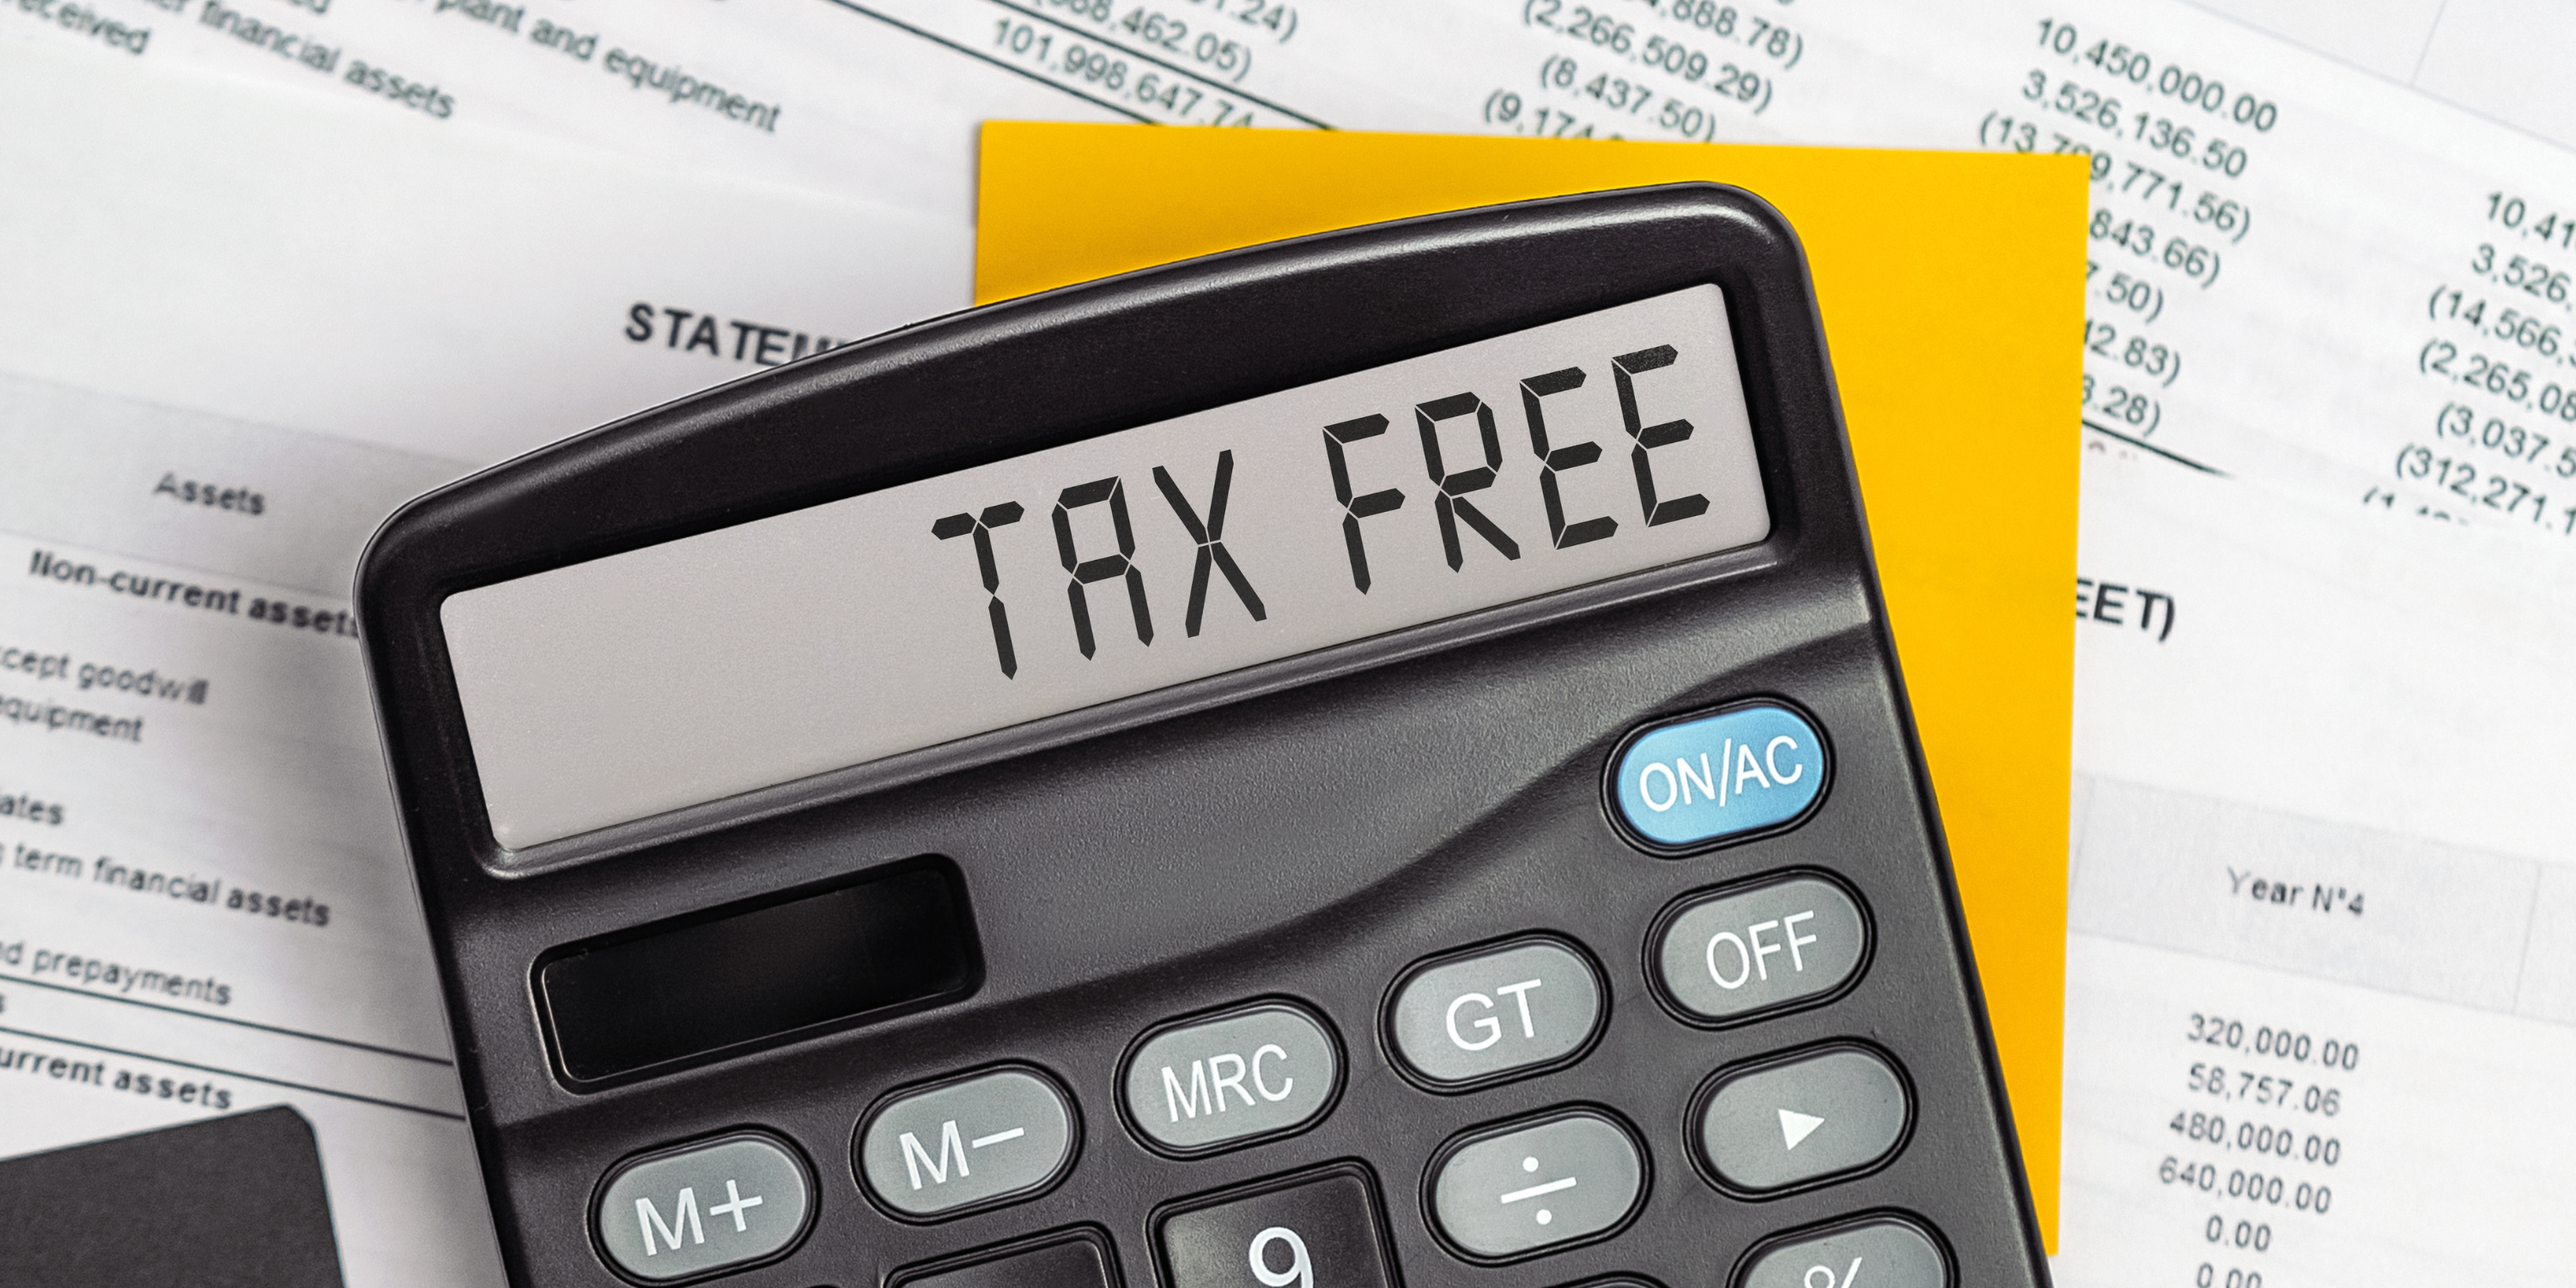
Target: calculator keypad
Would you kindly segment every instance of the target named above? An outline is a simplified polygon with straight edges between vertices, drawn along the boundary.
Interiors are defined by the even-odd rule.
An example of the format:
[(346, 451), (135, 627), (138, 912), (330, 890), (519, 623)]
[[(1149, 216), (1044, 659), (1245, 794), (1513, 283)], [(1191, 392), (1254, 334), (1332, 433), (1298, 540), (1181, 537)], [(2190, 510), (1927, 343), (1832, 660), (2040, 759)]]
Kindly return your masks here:
[(1394, 1288), (1396, 1282), (1375, 1196), (1367, 1176), (1356, 1167), (1337, 1167), (1308, 1179), (1269, 1185), (1241, 1197), (1224, 1197), (1182, 1209), (1162, 1219), (1157, 1234), (1169, 1288), (1246, 1288), (1247, 1280), (1264, 1288)]
[(1877, 1053), (1855, 1046), (1840, 1046), (1723, 1073), (1704, 1096), (1694, 1134), (1705, 1161), (1723, 1186), (1752, 1194), (1776, 1191), (1867, 1168), (1895, 1151), (1909, 1122), (1909, 1096), (1902, 1077)]
[[(1535, 933), (1424, 957), (1394, 977), (1377, 1020), (1391, 1062), (1419, 1088), (1459, 1096), (1573, 1065), (1588, 1054), (1609, 1019), (1611, 989), (1590, 947), (1553, 933)], [(1459, 1132), (1430, 1155), (1420, 1176), (1430, 1232), (1457, 1259), (1492, 1266), (1614, 1236), (1644, 1207), (1652, 1171), (1643, 1135), (1609, 1108), (1568, 1105)], [(1187, 1159), (1297, 1133), (1324, 1118), (1342, 1087), (1345, 1056), (1329, 1020), (1305, 1003), (1269, 997), (1146, 1029), (1131, 1048), (1117, 1081), (1124, 1119), (1141, 1144)], [(1740, 1025), (1839, 996), (1869, 962), (1873, 929), (1857, 892), (1836, 876), (1794, 868), (1681, 897), (1652, 922), (1641, 943), (1648, 982), (1678, 1020), (1708, 1027)], [(1742, 1061), (1708, 1078), (1678, 1125), (1708, 1182), (1734, 1199), (1757, 1201), (1870, 1171), (1903, 1147), (1914, 1113), (1907, 1076), (1878, 1048), (1840, 1040)], [(862, 1119), (852, 1141), (853, 1169), (870, 1196), (893, 1216), (924, 1222), (1036, 1198), (1070, 1169), (1079, 1139), (1078, 1109), (1054, 1075), (1006, 1064), (891, 1093)], [(1819, 801), (1830, 769), (1822, 733), (1787, 705), (1759, 700), (1639, 728), (1611, 758), (1610, 810), (1633, 846), (1664, 854), (1799, 821)], [(1398, 1280), (1373, 1173), (1346, 1161), (1165, 1207), (1152, 1225), (1162, 1288), (1394, 1288)], [(626, 1277), (649, 1283), (739, 1268), (783, 1252), (801, 1236), (812, 1205), (801, 1161), (763, 1132), (649, 1156), (611, 1172), (593, 1216), (603, 1250)], [(1871, 1215), (1776, 1238), (1745, 1262), (1733, 1288), (1846, 1288), (1863, 1264), (1874, 1288), (1949, 1288), (1949, 1263), (1936, 1236), (1910, 1216)], [(1086, 1226), (898, 1272), (895, 1288), (1117, 1288), (1116, 1258), (1105, 1233)]]
[(1479, 1129), (1442, 1151), (1432, 1166), (1431, 1203), (1438, 1230), (1454, 1248), (1476, 1260), (1502, 1260), (1597, 1236), (1627, 1221), (1644, 1195), (1646, 1173), (1642, 1152), (1627, 1127), (1600, 1111), (1577, 1108), (1498, 1128)]
[(1603, 987), (1588, 959), (1560, 939), (1528, 939), (1418, 965), (1398, 987), (1388, 1009), (1387, 1032), (1391, 1047), (1407, 1068), (1423, 1081), (1448, 1090), (1555, 1063), (1579, 1051), (1595, 1034), (1605, 1013)]

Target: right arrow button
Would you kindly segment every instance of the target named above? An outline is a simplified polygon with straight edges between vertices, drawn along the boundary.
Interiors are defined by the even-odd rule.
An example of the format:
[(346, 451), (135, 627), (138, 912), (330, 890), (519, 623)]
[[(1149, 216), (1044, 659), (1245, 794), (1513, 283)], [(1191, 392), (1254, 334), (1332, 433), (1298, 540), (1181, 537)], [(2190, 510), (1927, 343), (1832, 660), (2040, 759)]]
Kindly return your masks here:
[(1704, 1162), (1724, 1189), (1763, 1194), (1873, 1167), (1898, 1149), (1909, 1123), (1910, 1101), (1905, 1081), (1885, 1057), (1865, 1047), (1842, 1045), (1769, 1059), (1723, 1071), (1703, 1094), (1697, 1130)]

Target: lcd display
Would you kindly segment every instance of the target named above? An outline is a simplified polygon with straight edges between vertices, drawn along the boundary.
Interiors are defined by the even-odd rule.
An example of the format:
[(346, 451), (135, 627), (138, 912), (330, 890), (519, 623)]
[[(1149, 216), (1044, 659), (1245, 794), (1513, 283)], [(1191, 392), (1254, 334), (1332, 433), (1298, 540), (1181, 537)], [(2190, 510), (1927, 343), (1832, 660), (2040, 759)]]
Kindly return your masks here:
[(1703, 285), (1182, 417), (461, 593), (442, 605), (442, 621), (495, 840), (511, 850), (1344, 643), (1761, 541), (1771, 529), (1721, 290)]

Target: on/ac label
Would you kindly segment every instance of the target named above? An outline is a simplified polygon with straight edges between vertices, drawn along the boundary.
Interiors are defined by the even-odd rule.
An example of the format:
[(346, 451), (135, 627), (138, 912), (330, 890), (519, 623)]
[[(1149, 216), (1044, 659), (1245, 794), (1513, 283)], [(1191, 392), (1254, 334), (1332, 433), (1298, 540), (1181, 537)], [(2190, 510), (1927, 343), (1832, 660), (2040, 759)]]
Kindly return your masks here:
[(1634, 736), (1616, 758), (1612, 788), (1614, 815), (1649, 848), (1684, 848), (1797, 820), (1821, 797), (1828, 773), (1822, 736), (1807, 720), (1780, 704), (1757, 703), (1710, 715), (1668, 723)]

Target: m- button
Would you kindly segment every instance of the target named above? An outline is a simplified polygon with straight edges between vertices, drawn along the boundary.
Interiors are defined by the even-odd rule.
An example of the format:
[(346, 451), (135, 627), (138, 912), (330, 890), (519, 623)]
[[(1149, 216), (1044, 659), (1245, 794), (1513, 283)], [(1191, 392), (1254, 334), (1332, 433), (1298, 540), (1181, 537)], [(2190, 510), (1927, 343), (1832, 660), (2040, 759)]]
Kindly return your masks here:
[(1129, 1056), (1122, 1091), (1129, 1120), (1150, 1145), (1175, 1154), (1196, 1153), (1296, 1130), (1324, 1114), (1338, 1085), (1338, 1056), (1334, 1040), (1321, 1021), (1303, 1007), (1276, 1001), (1257, 1003), (1201, 1019), (1179, 1022), (1151, 1033)]
[(872, 1196), (899, 1215), (921, 1219), (1028, 1197), (1052, 1184), (1070, 1163), (1075, 1142), (1071, 1099), (1049, 1078), (1027, 1068), (1010, 1067), (965, 1076), (893, 1095), (863, 1120), (854, 1147), (856, 1167)]
[(1579, 1052), (1599, 1028), (1604, 1014), (1602, 983), (1590, 962), (1569, 944), (1550, 938), (1535, 938), (1418, 963), (1397, 985), (1388, 1009), (1387, 1031), (1390, 1044), (1408, 1071), (1442, 1089), (1454, 1089), (1561, 1061)]
[(593, 1218), (600, 1248), (620, 1271), (649, 1283), (676, 1280), (768, 1259), (788, 1250), (804, 1232), (811, 1208), (806, 1170), (795, 1154), (764, 1133), (742, 1133), (714, 1141), (654, 1154), (621, 1165), (603, 1186)]

